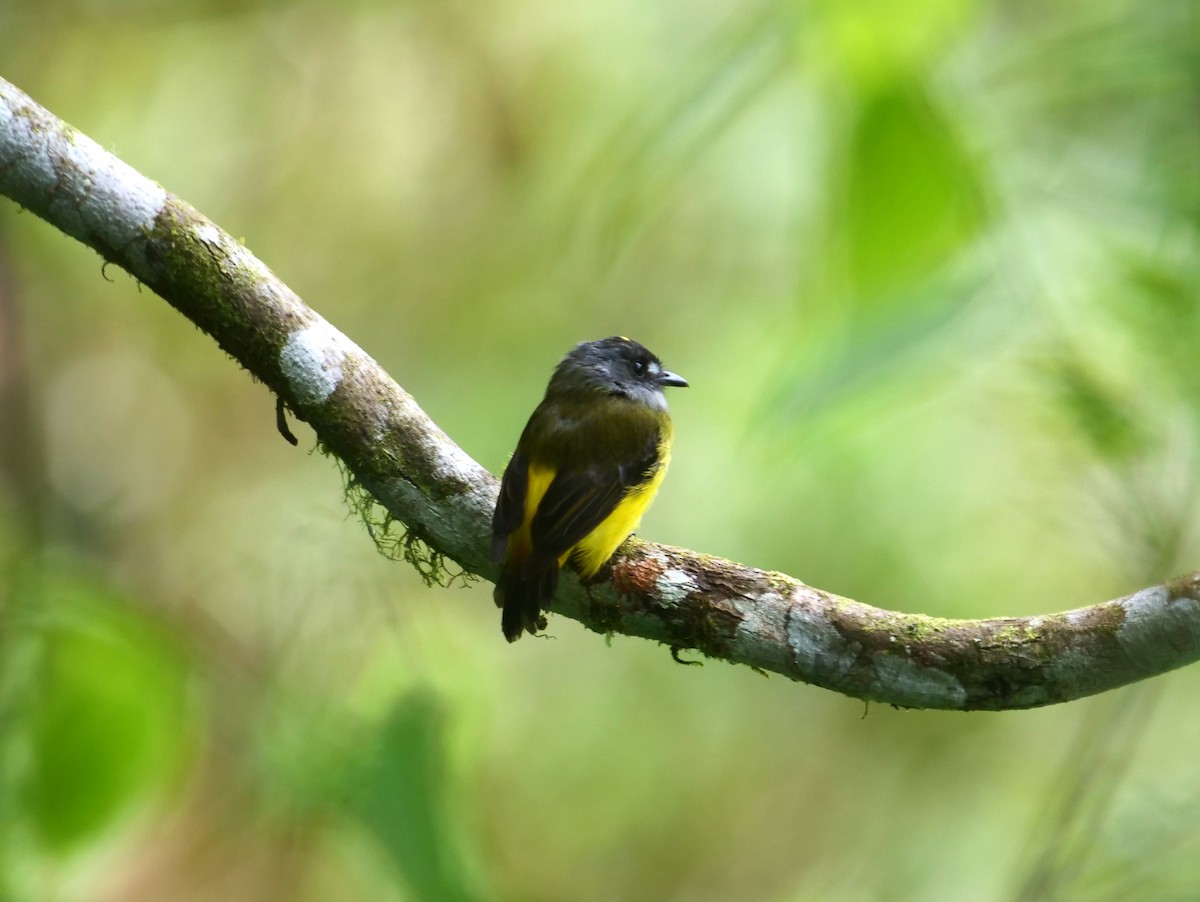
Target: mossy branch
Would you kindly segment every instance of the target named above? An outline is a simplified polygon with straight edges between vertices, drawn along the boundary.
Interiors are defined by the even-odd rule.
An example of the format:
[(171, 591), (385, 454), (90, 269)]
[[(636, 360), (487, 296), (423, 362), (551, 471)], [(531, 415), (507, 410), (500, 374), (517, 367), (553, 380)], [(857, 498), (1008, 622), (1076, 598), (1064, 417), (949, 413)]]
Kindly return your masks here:
[[(193, 209), (0, 80), (0, 192), (123, 268), (199, 326), (315, 430), (320, 442), (389, 513), (434, 552), (487, 579), (495, 576), (488, 557), (490, 517), (498, 481), (452, 442), (377, 363), (305, 304), (241, 244)], [(1075, 699), (1169, 671), (1200, 658), (1200, 573), (1080, 610), (1028, 618), (949, 620), (891, 612), (832, 595), (785, 576), (682, 550), (632, 540), (619, 552), (603, 582), (586, 587), (565, 575), (554, 609), (597, 631), (640, 636), (867, 699), (909, 707), (990, 710), (1039, 706)]]

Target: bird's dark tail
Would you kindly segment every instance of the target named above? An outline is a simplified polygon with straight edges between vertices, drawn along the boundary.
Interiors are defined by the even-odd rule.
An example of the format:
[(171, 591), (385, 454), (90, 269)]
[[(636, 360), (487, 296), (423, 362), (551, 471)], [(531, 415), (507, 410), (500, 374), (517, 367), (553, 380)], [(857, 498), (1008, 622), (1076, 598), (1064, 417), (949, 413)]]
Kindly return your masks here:
[(521, 564), (507, 563), (497, 581), (494, 593), (496, 605), (502, 609), (502, 629), (507, 641), (514, 642), (525, 632), (534, 634), (546, 628), (546, 620), (542, 613), (548, 610), (557, 586), (559, 568), (557, 560), (552, 558), (547, 561), (532, 558)]

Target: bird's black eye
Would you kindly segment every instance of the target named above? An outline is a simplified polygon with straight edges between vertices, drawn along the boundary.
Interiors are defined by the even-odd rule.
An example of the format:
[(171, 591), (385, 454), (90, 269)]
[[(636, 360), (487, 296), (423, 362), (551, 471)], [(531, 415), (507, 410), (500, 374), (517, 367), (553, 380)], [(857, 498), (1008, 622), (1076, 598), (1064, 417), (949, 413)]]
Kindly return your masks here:
[(638, 376), (643, 376), (646, 374), (648, 365), (646, 361), (642, 360), (634, 360), (633, 367), (634, 373)]

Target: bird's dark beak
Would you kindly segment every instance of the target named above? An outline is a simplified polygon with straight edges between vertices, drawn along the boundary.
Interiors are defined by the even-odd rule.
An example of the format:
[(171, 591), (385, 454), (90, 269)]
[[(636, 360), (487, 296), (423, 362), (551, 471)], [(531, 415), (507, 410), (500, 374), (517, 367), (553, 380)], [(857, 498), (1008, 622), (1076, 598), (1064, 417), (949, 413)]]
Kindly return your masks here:
[(680, 376), (671, 372), (663, 370), (656, 380), (658, 384), (663, 386), (688, 387), (688, 382)]

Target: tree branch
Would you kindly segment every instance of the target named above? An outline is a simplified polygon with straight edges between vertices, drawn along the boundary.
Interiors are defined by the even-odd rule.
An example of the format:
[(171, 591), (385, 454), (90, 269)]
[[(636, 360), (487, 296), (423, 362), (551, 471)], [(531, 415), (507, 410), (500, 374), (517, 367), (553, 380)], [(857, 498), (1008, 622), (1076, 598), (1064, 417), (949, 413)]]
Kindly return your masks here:
[[(436, 552), (490, 580), (490, 517), (498, 482), (450, 440), (376, 362), (305, 304), (237, 241), (193, 209), (0, 80), (0, 192), (126, 270), (213, 337), (224, 350), (279, 396), (387, 511)], [(1043, 617), (951, 620), (881, 610), (810, 587), (788, 576), (634, 539), (621, 549), (601, 582), (585, 587), (565, 572), (554, 609), (594, 630), (644, 637), (867, 699), (908, 707), (993, 710), (1039, 706), (1079, 698), (1181, 667), (1200, 658), (1200, 572), (1092, 607)]]

